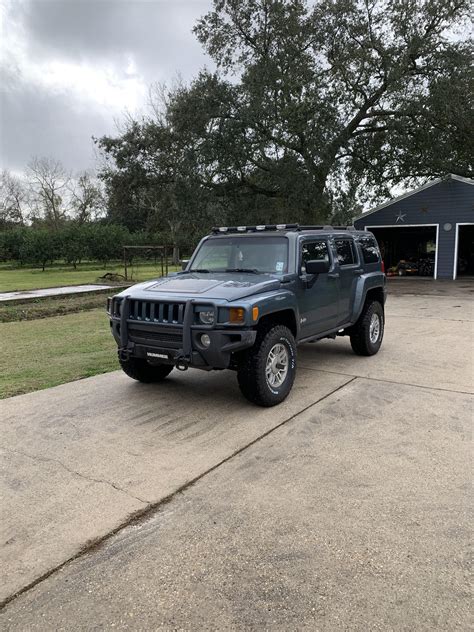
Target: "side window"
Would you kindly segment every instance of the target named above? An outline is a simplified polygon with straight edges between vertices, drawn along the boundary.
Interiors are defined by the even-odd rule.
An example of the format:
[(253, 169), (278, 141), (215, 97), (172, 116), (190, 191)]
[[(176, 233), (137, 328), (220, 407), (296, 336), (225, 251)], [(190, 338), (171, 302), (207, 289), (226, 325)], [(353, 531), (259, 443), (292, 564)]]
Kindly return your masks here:
[(375, 263), (379, 262), (380, 258), (379, 251), (376, 241), (373, 237), (362, 237), (358, 240), (362, 251), (363, 257), (365, 263)]
[(357, 259), (355, 252), (355, 245), (352, 239), (336, 239), (335, 242), (338, 260), (340, 266), (352, 265), (356, 263)]
[(320, 261), (329, 261), (329, 253), (327, 243), (324, 241), (317, 241), (313, 242), (304, 242), (302, 246), (302, 265), (304, 266), (307, 261), (317, 260)]

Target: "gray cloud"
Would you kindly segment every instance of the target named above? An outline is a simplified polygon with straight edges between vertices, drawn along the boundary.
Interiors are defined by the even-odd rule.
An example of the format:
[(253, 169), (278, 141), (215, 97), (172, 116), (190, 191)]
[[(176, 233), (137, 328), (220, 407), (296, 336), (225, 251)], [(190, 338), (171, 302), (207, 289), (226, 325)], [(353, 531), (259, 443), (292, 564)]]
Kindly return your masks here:
[(185, 75), (196, 71), (196, 61), (203, 62), (204, 58), (199, 44), (190, 32), (197, 18), (208, 10), (211, 4), (209, 0), (33, 0), (25, 17), (25, 27), (33, 36), (30, 45), (32, 55), (53, 53), (74, 59), (112, 60), (130, 54), (134, 56), (140, 69), (145, 70), (149, 79), (155, 79), (164, 72), (168, 75), (179, 69)]
[(2, 97), (2, 116), (1, 120), (2, 138), (2, 166), (17, 171), (22, 171), (32, 156), (51, 156), (62, 162), (67, 169), (79, 170), (93, 167), (95, 158), (91, 136), (114, 132), (114, 122), (112, 117), (108, 117), (100, 108), (76, 109), (70, 95), (56, 94), (18, 82), (15, 91), (5, 93)]
[(94, 163), (91, 137), (113, 132), (115, 119), (136, 100), (143, 101), (147, 85), (155, 81), (171, 81), (178, 73), (188, 80), (204, 65), (212, 65), (203, 53), (191, 30), (197, 19), (210, 8), (212, 0), (0, 0), (3, 4), (5, 53), (3, 58), (0, 124), (2, 166), (21, 171), (32, 155), (54, 156), (71, 169), (88, 168)]

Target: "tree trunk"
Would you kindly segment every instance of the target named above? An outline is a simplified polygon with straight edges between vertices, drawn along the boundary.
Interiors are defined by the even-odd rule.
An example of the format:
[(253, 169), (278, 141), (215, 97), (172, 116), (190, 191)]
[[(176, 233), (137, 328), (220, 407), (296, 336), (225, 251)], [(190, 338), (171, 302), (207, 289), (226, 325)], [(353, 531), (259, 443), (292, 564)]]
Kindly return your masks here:
[(179, 265), (179, 259), (180, 261), (179, 252), (179, 248), (176, 243), (173, 244), (172, 263), (174, 265)]

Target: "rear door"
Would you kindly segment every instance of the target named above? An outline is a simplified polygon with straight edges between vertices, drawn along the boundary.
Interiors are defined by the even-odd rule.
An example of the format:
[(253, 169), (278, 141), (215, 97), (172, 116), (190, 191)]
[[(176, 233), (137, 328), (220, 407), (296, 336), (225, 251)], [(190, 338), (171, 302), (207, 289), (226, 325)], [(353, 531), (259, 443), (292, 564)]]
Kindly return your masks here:
[(360, 275), (363, 271), (362, 265), (359, 259), (359, 254), (358, 249), (352, 236), (336, 237), (333, 240), (334, 254), (337, 260), (339, 277), (339, 320), (338, 324), (344, 324), (350, 321), (353, 309), (357, 280)]
[[(300, 243), (299, 261), (300, 273), (300, 290), (299, 294), (301, 337), (308, 337), (336, 327), (338, 323), (338, 279), (334, 272), (335, 260), (327, 239), (305, 238)], [(330, 272), (313, 276), (306, 274), (305, 263), (310, 260), (319, 260), (330, 261)]]

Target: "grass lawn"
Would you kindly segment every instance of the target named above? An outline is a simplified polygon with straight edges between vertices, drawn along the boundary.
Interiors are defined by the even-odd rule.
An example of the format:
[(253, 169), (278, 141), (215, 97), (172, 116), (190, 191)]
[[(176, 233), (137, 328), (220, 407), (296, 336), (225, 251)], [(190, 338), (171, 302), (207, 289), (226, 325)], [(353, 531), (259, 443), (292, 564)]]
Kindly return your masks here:
[(71, 295), (41, 298), (18, 301), (0, 301), (0, 323), (16, 321), (31, 320), (74, 313), (99, 308), (105, 311), (107, 296), (112, 295), (119, 292), (122, 288), (117, 287), (109, 292), (95, 292)]
[(115, 342), (111, 334), (108, 320), (104, 309), (94, 309), (89, 311), (36, 320), (0, 323), (0, 339), (2, 343), (2, 352), (0, 356), (0, 398), (6, 397), (41, 389), (106, 372), (118, 369), (118, 365)]
[[(24, 290), (94, 283), (107, 272), (124, 274), (123, 264), (119, 262), (110, 263), (105, 269), (96, 263), (87, 262), (80, 265), (76, 270), (71, 266), (56, 264), (43, 272), (41, 268), (15, 267), (10, 264), (0, 264), (0, 292)], [(161, 276), (161, 267), (157, 265), (144, 263), (132, 267), (133, 282), (143, 281)], [(174, 271), (179, 268), (169, 266), (169, 272)]]

